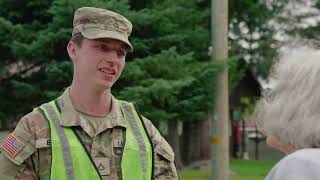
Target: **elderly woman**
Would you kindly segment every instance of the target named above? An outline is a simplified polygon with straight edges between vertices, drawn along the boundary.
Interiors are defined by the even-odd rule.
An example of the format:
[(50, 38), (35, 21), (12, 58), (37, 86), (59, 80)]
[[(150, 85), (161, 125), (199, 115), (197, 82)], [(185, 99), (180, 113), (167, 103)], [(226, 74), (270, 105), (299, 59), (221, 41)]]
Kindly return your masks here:
[(258, 129), (267, 136), (267, 144), (285, 153), (287, 155), (277, 163), (268, 174), (265, 180), (316, 180), (320, 179), (320, 51), (303, 48), (281, 57), (279, 62), (274, 65), (271, 79), (273, 86), (264, 93), (264, 97), (261, 99), (255, 112)]

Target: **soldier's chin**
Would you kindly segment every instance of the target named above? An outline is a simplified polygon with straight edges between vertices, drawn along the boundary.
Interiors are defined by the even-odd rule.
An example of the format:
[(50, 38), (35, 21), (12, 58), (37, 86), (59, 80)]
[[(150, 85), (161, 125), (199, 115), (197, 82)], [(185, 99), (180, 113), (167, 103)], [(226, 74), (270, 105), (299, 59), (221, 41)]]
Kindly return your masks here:
[(113, 84), (112, 82), (103, 80), (100, 80), (100, 81), (96, 83), (96, 90), (101, 91), (103, 91), (110, 90)]

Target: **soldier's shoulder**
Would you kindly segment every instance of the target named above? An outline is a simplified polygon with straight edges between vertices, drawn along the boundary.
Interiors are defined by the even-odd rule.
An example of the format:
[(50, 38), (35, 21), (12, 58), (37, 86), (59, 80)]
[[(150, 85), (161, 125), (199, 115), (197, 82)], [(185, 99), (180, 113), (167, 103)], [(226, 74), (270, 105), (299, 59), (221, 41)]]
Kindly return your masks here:
[[(49, 128), (49, 124), (48, 122), (40, 111), (35, 109), (35, 110), (27, 114), (21, 118), (17, 126), (15, 131), (21, 128), (23, 128), (29, 131), (32, 135), (36, 136), (40, 130), (41, 131), (42, 131)], [(19, 127), (20, 126), (22, 127)]]
[(39, 110), (40, 109), (34, 109), (34, 110), (25, 115), (21, 118), (22, 121), (27, 122), (27, 121), (30, 122), (35, 122), (44, 120), (44, 118), (42, 114)]
[(146, 129), (154, 144), (158, 144), (161, 140), (162, 137), (160, 133), (157, 128), (153, 125), (152, 121), (147, 118), (143, 116), (141, 116)]
[(174, 152), (171, 147), (165, 139), (160, 133), (150, 120), (145, 117), (142, 116), (145, 126), (150, 136), (154, 149), (155, 153), (160, 155), (164, 157), (166, 159), (170, 161), (174, 161)]
[(175, 156), (174, 152), (172, 148), (166, 140), (160, 133), (156, 127), (154, 126), (150, 120), (142, 116), (145, 126), (150, 136), (152, 142), (154, 154), (154, 178), (157, 179), (178, 179), (178, 177), (176, 169), (174, 162)]
[(7, 136), (7, 138), (1, 143), (0, 148), (4, 156), (11, 160), (14, 164), (20, 165), (29, 157), (35, 152), (36, 148), (36, 141), (39, 139), (49, 139), (50, 133), (50, 128), (48, 123), (39, 111), (34, 110), (21, 118), (13, 132)]

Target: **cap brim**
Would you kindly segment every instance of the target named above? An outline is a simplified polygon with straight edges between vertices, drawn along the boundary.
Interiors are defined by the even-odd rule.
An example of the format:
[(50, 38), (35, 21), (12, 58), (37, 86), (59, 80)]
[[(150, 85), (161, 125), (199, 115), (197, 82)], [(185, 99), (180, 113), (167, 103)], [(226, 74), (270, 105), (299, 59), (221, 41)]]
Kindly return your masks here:
[(127, 45), (129, 46), (129, 52), (131, 52), (133, 51), (133, 47), (126, 37), (125, 37), (119, 33), (112, 31), (105, 30), (99, 29), (92, 28), (88, 29), (81, 31), (81, 33), (85, 38), (89, 39), (93, 39), (106, 38), (115, 39), (123, 42)]

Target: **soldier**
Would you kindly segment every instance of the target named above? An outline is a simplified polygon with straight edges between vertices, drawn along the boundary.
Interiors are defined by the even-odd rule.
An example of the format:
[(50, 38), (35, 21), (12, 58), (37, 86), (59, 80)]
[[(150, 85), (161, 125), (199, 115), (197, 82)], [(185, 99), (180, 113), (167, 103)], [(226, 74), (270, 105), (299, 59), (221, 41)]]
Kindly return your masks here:
[(84, 7), (76, 10), (74, 17), (72, 37), (67, 46), (67, 50), (74, 67), (73, 81), (60, 97), (35, 109), (20, 120), (15, 129), (1, 144), (0, 167), (0, 179), (54, 179), (65, 180), (74, 179), (78, 180), (105, 179), (145, 180), (154, 179), (178, 179), (176, 168), (174, 164), (174, 153), (170, 146), (150, 121), (141, 115), (133, 104), (125, 101), (117, 100), (111, 93), (111, 88), (121, 74), (124, 66), (127, 52), (132, 52), (133, 48), (128, 39), (132, 30), (132, 23), (121, 15), (104, 9), (89, 7)]

